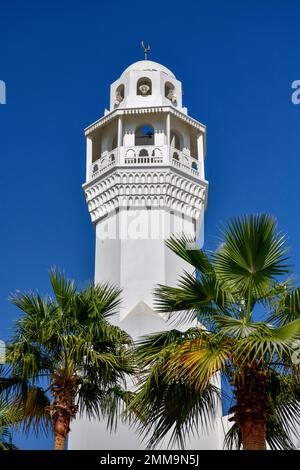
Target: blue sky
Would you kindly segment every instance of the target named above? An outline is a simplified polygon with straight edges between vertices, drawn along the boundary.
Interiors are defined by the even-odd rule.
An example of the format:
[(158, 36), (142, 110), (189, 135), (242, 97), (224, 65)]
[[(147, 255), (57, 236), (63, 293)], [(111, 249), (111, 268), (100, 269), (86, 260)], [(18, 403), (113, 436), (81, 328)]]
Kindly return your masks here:
[[(85, 146), (83, 128), (100, 117), (109, 102), (109, 86), (129, 64), (143, 58), (140, 42), (143, 38), (151, 44), (150, 59), (164, 64), (183, 82), (184, 100), (190, 115), (207, 125), (207, 147), (206, 176), (210, 183), (209, 200), (205, 226), (206, 246), (212, 249), (216, 243), (219, 226), (233, 216), (251, 212), (269, 212), (277, 217), (280, 228), (288, 235), (295, 272), (300, 273), (299, 177), (300, 173), (300, 107), (291, 103), (291, 83), (300, 77), (299, 2), (290, 0), (198, 1), (171, 2), (154, 0), (148, 3), (132, 1), (32, 1), (2, 0), (0, 8), (0, 79), (5, 81), (7, 89), (7, 105), (0, 105), (0, 153), (2, 169), (0, 177), (1, 207), (0, 335), (3, 340), (9, 337), (17, 311), (8, 301), (9, 293), (17, 289), (25, 290), (38, 288), (42, 292), (49, 290), (47, 271), (50, 266), (59, 266), (80, 284), (93, 277), (94, 249), (94, 235), (81, 189), (85, 168)], [(21, 448), (52, 448), (52, 439), (16, 436)]]

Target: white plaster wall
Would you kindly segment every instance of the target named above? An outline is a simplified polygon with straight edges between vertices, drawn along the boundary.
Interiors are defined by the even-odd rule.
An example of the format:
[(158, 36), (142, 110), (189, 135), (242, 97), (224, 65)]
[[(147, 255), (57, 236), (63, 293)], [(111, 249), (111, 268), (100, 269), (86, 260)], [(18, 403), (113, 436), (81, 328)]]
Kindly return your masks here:
[(141, 301), (152, 307), (153, 303), (153, 287), (158, 284), (175, 284), (179, 274), (185, 269), (190, 269), (189, 265), (174, 254), (165, 246), (165, 240), (173, 233), (188, 233), (193, 234), (194, 224), (190, 218), (183, 221), (181, 214), (176, 213), (172, 214), (163, 209), (153, 209), (149, 210), (139, 208), (131, 210), (123, 210), (99, 221), (96, 226), (96, 248), (95, 283), (111, 281), (120, 286), (124, 290), (122, 295), (124, 299), (121, 312), (121, 319), (125, 316)]
[[(165, 246), (164, 241), (174, 231), (174, 227), (179, 227), (181, 215), (177, 214), (171, 215), (164, 210), (158, 209), (148, 211), (144, 209), (139, 209), (130, 215), (130, 211), (122, 211), (99, 222), (96, 227), (96, 249), (95, 282), (100, 282), (109, 280), (123, 287), (123, 295), (124, 301), (119, 314), (112, 318), (111, 322), (125, 329), (136, 341), (145, 334), (170, 329), (175, 327), (160, 315), (153, 311), (153, 287), (158, 283), (175, 285), (179, 274), (185, 269), (190, 270), (189, 265), (175, 255)], [(106, 428), (105, 423), (97, 420), (89, 420), (84, 416), (73, 422), (68, 445), (69, 449), (144, 449), (145, 445), (138, 436), (136, 430), (129, 428), (127, 424), (120, 424), (116, 433), (110, 433)], [(191, 438), (186, 447), (188, 449), (221, 449), (223, 440), (221, 413), (221, 404), (219, 403), (217, 417), (213, 427), (207, 432), (204, 428), (200, 433), (199, 437)], [(151, 212), (152, 225), (151, 239), (145, 239), (145, 228), (143, 224), (148, 217)], [(185, 227), (187, 232), (193, 233), (194, 227), (193, 221), (188, 221)], [(128, 240), (122, 238), (128, 232), (132, 235), (140, 238)], [(104, 229), (111, 239), (115, 233), (115, 239), (102, 240)], [(168, 444), (167, 439), (162, 443), (160, 448), (165, 449)], [(189, 325), (182, 324), (179, 329), (185, 330)], [(201, 240), (202, 230), (200, 226), (199, 236)], [(160, 225), (162, 230), (157, 230)]]
[[(110, 93), (110, 110), (118, 108), (122, 108), (162, 106), (167, 106), (171, 105), (178, 109), (182, 110), (182, 89), (181, 82), (174, 77), (161, 70), (160, 64), (156, 64), (156, 70), (150, 70), (146, 68), (145, 70), (129, 70), (124, 72), (119, 79), (112, 83)], [(147, 78), (151, 80), (152, 84), (152, 94), (147, 96), (142, 96), (137, 94), (137, 83), (140, 78)], [(172, 103), (169, 99), (165, 97), (165, 85), (167, 82), (173, 85), (177, 100), (176, 103)], [(122, 83), (124, 86), (124, 99), (120, 104), (116, 106), (115, 99), (117, 89)]]

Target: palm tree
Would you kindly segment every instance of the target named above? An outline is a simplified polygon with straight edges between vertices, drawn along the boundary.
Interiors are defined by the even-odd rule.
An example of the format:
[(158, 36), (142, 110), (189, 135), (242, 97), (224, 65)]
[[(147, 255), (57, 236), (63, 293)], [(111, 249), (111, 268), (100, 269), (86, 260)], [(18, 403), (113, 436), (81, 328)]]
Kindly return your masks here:
[(13, 444), (12, 439), (12, 433), (11, 428), (19, 423), (21, 419), (20, 411), (15, 405), (12, 401), (8, 401), (2, 398), (0, 400), (0, 450), (13, 450), (18, 448)]
[(25, 294), (20, 292), (12, 296), (12, 302), (22, 311), (22, 315), (17, 322), (13, 338), (7, 349), (7, 360), (9, 368), (11, 387), (24, 412), (24, 424), (27, 430), (33, 424), (38, 431), (40, 425), (46, 430), (50, 420), (54, 433), (54, 449), (65, 450), (71, 421), (80, 413), (86, 412), (89, 417), (106, 418), (110, 428), (114, 426), (123, 403), (131, 396), (124, 388), (125, 377), (134, 373), (131, 351), (131, 338), (119, 328), (110, 324), (109, 319), (118, 310), (120, 303), (120, 289), (107, 284), (88, 287), (79, 291), (72, 281), (67, 280), (63, 274), (53, 270), (49, 273), (54, 296), (42, 298), (38, 293)]
[(289, 279), (279, 282), (278, 277), (288, 273), (286, 239), (278, 233), (275, 220), (267, 215), (251, 215), (234, 219), (222, 233), (222, 240), (216, 252), (209, 254), (197, 248), (191, 248), (193, 240), (186, 236), (174, 237), (167, 241), (167, 246), (194, 268), (195, 275), (185, 271), (181, 276), (176, 287), (160, 285), (155, 290), (157, 311), (168, 313), (172, 322), (192, 321), (191, 328), (183, 332), (175, 328), (170, 331), (157, 333), (144, 338), (140, 342), (137, 349), (138, 358), (144, 368), (144, 374), (134, 406), (139, 411), (141, 422), (140, 429), (147, 436), (151, 435), (148, 445), (152, 447), (161, 441), (167, 434), (171, 433), (170, 443), (178, 442), (183, 448), (186, 437), (198, 431), (200, 424), (209, 426), (214, 416), (220, 392), (214, 379), (220, 374), (229, 381), (233, 391), (234, 403), (230, 410), (233, 425), (225, 439), (225, 447), (253, 450), (266, 448), (266, 442), (273, 449), (293, 449), (292, 436), (295, 426), (300, 424), (300, 399), (298, 366), (292, 363), (291, 355), (300, 331), (300, 288), (293, 290)]

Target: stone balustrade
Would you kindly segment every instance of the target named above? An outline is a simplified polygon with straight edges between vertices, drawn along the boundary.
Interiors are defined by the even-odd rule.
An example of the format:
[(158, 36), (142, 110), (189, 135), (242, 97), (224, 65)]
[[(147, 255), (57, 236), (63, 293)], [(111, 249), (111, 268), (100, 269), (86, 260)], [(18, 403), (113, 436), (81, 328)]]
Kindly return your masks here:
[(133, 166), (141, 165), (142, 167), (149, 166), (171, 165), (182, 171), (195, 177), (200, 177), (199, 164), (197, 159), (173, 147), (149, 145), (145, 145), (143, 146), (121, 147), (119, 153), (117, 148), (109, 152), (103, 152), (100, 158), (93, 162), (91, 172), (91, 180), (105, 173), (115, 165), (126, 166)]

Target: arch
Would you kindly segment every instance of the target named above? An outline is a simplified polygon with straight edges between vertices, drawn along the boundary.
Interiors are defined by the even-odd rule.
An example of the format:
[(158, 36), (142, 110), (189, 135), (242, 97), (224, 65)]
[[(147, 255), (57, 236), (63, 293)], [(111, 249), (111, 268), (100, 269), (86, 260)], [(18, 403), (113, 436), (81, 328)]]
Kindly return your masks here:
[(139, 156), (149, 156), (149, 154), (147, 150), (145, 149), (141, 149), (139, 153)]
[(162, 153), (160, 149), (156, 148), (155, 148), (152, 153), (152, 156), (157, 157), (161, 157), (162, 155)]
[(126, 152), (125, 158), (134, 158), (135, 156), (135, 151), (132, 149), (128, 149)]
[(183, 146), (182, 144), (183, 140), (181, 135), (180, 135), (178, 131), (171, 130), (170, 137), (170, 145), (171, 147), (181, 151)]
[(174, 152), (173, 155), (173, 159), (179, 162), (179, 156), (178, 152)]
[(125, 92), (125, 88), (124, 84), (120, 84), (117, 88), (115, 94), (115, 107), (119, 106), (120, 103), (124, 100)]
[(107, 162), (107, 157), (105, 156), (103, 156), (100, 161), (101, 167), (104, 168), (106, 166)]
[(170, 100), (173, 104), (175, 104), (177, 100), (176, 99), (175, 89), (174, 85), (170, 82), (165, 82), (165, 97)]
[(144, 96), (144, 97), (147, 96), (152, 95), (152, 84), (151, 80), (147, 77), (141, 77), (137, 82), (137, 95)]
[(191, 168), (195, 171), (199, 170), (198, 169), (198, 166), (196, 162), (193, 162), (191, 166)]
[(96, 163), (93, 167), (93, 173), (97, 172), (99, 169), (98, 165)]
[(143, 124), (136, 129), (135, 134), (135, 144), (136, 146), (145, 145), (154, 145), (154, 129), (151, 125), (147, 124)]

